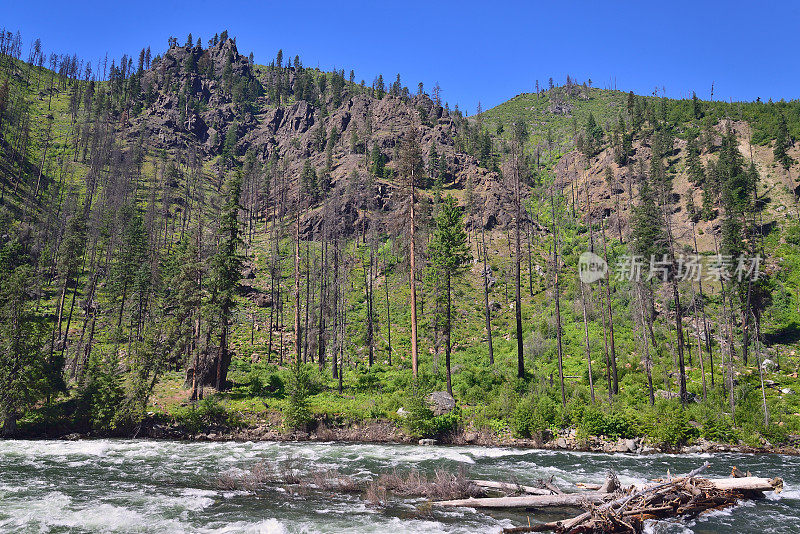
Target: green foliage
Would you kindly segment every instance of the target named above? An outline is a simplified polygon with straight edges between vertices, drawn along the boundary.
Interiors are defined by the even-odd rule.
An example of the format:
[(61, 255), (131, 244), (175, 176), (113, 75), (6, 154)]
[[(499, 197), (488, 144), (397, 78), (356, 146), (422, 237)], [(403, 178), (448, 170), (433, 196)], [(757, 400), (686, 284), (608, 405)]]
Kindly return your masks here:
[(13, 239), (5, 243), (0, 250), (0, 421), (3, 425), (3, 432), (11, 434), (16, 430), (16, 419), (25, 409), (45, 395), (63, 389), (63, 383), (57, 369), (53, 373), (53, 366), (56, 362), (51, 358), (47, 359), (40, 349), (43, 331), (41, 319), (34, 314), (31, 283), (33, 279), (33, 270), (26, 262), (25, 250), (19, 241)]
[(283, 413), (284, 419), (284, 427), (288, 429), (304, 429), (313, 421), (313, 417), (309, 407), (309, 397), (313, 390), (313, 385), (310, 371), (307, 366), (300, 364), (293, 367), (288, 384), (288, 395)]
[(91, 359), (85, 375), (85, 382), (78, 395), (78, 415), (86, 418), (93, 431), (104, 433), (111, 432), (129, 425), (131, 421), (127, 418), (125, 396), (118, 359), (112, 353), (105, 355), (96, 352)]
[(511, 427), (515, 436), (525, 438), (531, 437), (554, 426), (560, 417), (560, 408), (556, 402), (548, 396), (543, 395), (536, 398), (529, 396), (524, 398), (517, 404), (511, 417)]
[(711, 413), (703, 422), (700, 431), (701, 436), (706, 439), (711, 441), (731, 443), (736, 441), (738, 435), (735, 429), (732, 421), (729, 416), (722, 416), (718, 413)]
[(258, 397), (268, 397), (281, 398), (284, 396), (286, 387), (284, 381), (278, 373), (264, 373), (253, 368), (248, 375), (246, 380), (249, 394)]
[(177, 423), (185, 429), (188, 433), (195, 434), (202, 432), (206, 432), (213, 429), (231, 429), (236, 428), (242, 425), (242, 421), (237, 414), (227, 411), (216, 396), (211, 396), (185, 407), (181, 407), (175, 410), (172, 415)]
[(675, 446), (684, 444), (697, 437), (699, 433), (697, 429), (689, 424), (688, 413), (677, 403), (664, 400), (658, 400), (655, 405), (644, 412), (642, 427), (645, 433), (654, 443)]
[(403, 406), (407, 412), (402, 422), (405, 431), (414, 438), (428, 438), (435, 437), (450, 431), (460, 422), (460, 412), (457, 410), (435, 417), (416, 384), (410, 389), (410, 393), (405, 399)]

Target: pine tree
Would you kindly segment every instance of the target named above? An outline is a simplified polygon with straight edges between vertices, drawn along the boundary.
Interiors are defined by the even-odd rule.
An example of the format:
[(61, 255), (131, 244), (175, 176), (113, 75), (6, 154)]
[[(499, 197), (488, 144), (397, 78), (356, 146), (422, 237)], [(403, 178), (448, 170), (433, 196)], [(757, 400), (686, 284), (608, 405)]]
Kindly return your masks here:
[(452, 395), (451, 372), (450, 362), (451, 356), (452, 304), (452, 281), (462, 270), (471, 257), (464, 228), (461, 210), (452, 196), (448, 195), (442, 202), (438, 213), (435, 219), (435, 229), (429, 245), (431, 261), (444, 277), (446, 300), (446, 309), (444, 329), (445, 341), (445, 361), (448, 393)]
[(791, 145), (786, 122), (783, 116), (780, 116), (777, 135), (774, 144), (773, 154), (775, 161), (779, 163), (786, 171), (791, 167), (793, 160), (787, 153), (787, 148)]
[(300, 179), (300, 185), (302, 194), (314, 199), (319, 195), (319, 186), (317, 174), (309, 159), (305, 159)]
[(54, 389), (65, 389), (53, 383), (49, 377), (55, 376), (60, 381), (60, 371), (54, 374), (48, 367), (48, 363), (41, 349), (43, 326), (41, 319), (34, 312), (34, 296), (32, 283), (35, 278), (26, 249), (18, 240), (12, 238), (0, 251), (0, 424), (0, 435), (12, 436), (17, 433), (17, 418), (29, 407)]
[(704, 168), (700, 159), (700, 150), (697, 141), (697, 137), (693, 135), (689, 139), (687, 143), (687, 151), (686, 162), (689, 173), (689, 178), (693, 185), (697, 187), (703, 186), (705, 179), (705, 175)]
[(595, 155), (599, 149), (603, 136), (603, 130), (597, 123), (593, 114), (590, 112), (585, 125), (584, 131), (585, 153), (589, 156)]
[(424, 177), (424, 165), (416, 131), (412, 130), (402, 143), (398, 165), (398, 172), (409, 195), (409, 235), (410, 239), (409, 248), (409, 258), (411, 298), (411, 334), (412, 356), (412, 374), (416, 380), (418, 373), (418, 342), (417, 319), (416, 274), (416, 183)]
[(218, 390), (226, 388), (227, 374), (231, 359), (231, 355), (228, 349), (229, 325), (235, 302), (236, 289), (241, 276), (242, 258), (238, 251), (242, 243), (238, 217), (242, 184), (241, 172), (232, 173), (226, 185), (225, 200), (221, 215), (219, 233), (220, 237), (218, 249), (213, 261), (211, 287), (211, 301), (217, 313), (220, 328), (219, 345), (215, 383)]
[(704, 114), (698, 98), (695, 92), (693, 90), (692, 95), (692, 108), (693, 116), (696, 120), (702, 118)]

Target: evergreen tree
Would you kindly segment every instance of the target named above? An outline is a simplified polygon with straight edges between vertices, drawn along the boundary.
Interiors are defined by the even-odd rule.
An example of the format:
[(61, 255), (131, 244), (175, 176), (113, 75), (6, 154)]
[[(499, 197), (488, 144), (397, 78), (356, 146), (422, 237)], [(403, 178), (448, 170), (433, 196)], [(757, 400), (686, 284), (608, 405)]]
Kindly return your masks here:
[(446, 303), (446, 308), (444, 328), (445, 342), (445, 361), (448, 393), (452, 394), (450, 357), (451, 350), (452, 310), (452, 279), (461, 273), (464, 266), (470, 259), (470, 254), (466, 234), (464, 230), (461, 210), (452, 196), (448, 195), (441, 204), (435, 219), (435, 229), (429, 246), (431, 261), (443, 276), (445, 285)]
[(703, 117), (703, 112), (698, 98), (695, 92), (693, 90), (692, 97), (692, 110), (694, 119), (699, 119)]
[(386, 156), (381, 151), (377, 143), (373, 145), (370, 157), (370, 171), (376, 178), (383, 178), (385, 173)]
[(603, 130), (597, 123), (593, 114), (590, 112), (585, 125), (584, 132), (584, 137), (585, 147), (584, 152), (589, 156), (594, 156), (599, 150), (603, 135)]
[(228, 349), (229, 325), (235, 302), (236, 289), (241, 276), (242, 258), (238, 251), (242, 243), (238, 218), (242, 185), (241, 173), (235, 172), (229, 179), (226, 185), (225, 204), (222, 210), (219, 231), (220, 236), (218, 249), (212, 263), (211, 302), (217, 314), (220, 328), (215, 385), (218, 390), (226, 388), (227, 374), (231, 359), (231, 355)]
[(649, 181), (645, 179), (640, 185), (639, 194), (639, 204), (633, 208), (631, 239), (633, 252), (647, 262), (653, 257), (657, 260), (661, 259), (666, 250), (666, 235), (664, 229), (664, 222), (662, 214), (657, 205), (655, 192)]
[(695, 187), (703, 186), (705, 179), (705, 175), (704, 168), (700, 159), (700, 150), (697, 141), (697, 137), (693, 135), (689, 139), (687, 143), (687, 151), (686, 162), (688, 169), (689, 179)]
[(43, 326), (41, 319), (34, 313), (33, 270), (25, 248), (19, 241), (13, 239), (0, 249), (0, 425), (0, 436), (14, 436), (17, 431), (17, 419), (29, 407), (54, 389), (63, 389), (47, 378), (54, 376), (41, 349)]
[(319, 195), (319, 186), (317, 174), (315, 169), (307, 158), (304, 162), (303, 169), (301, 174), (300, 183), (302, 194), (314, 199)]
[(783, 116), (781, 114), (777, 134), (774, 144), (773, 154), (775, 161), (779, 163), (784, 169), (788, 170), (794, 161), (787, 153), (787, 148), (791, 145), (786, 122)]

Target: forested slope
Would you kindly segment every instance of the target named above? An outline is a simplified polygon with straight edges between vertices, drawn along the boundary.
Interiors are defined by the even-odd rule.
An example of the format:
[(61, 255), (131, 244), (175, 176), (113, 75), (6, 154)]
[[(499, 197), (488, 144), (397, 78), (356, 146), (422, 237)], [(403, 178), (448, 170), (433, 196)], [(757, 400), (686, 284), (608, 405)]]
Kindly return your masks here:
[[(168, 51), (94, 64), (70, 56), (46, 55), (35, 42), (25, 62), (19, 37), (4, 31), (0, 60), (2, 259), (0, 402), (5, 433), (56, 434), (74, 431), (131, 434), (165, 416), (174, 428), (190, 434), (214, 424), (229, 428), (280, 418), (285, 429), (392, 418), (411, 435), (442, 434), (455, 426), (493, 435), (531, 436), (576, 426), (580, 435), (646, 436), (655, 443), (704, 439), (788, 442), (800, 427), (796, 353), (800, 316), (800, 232), (797, 203), (800, 104), (679, 101), (590, 88), (574, 82), (527, 94), (470, 118), (440, 100), (438, 87), (409, 89), (400, 82), (357, 82), (353, 71), (323, 72), (282, 55), (264, 67), (241, 55), (226, 31), (209, 42), (170, 40)], [(682, 279), (683, 256), (697, 253), (710, 265), (716, 255), (763, 258), (759, 279)], [(665, 261), (667, 277), (632, 280), (613, 272), (629, 253)], [(581, 284), (577, 258), (590, 247), (612, 266), (611, 276), (593, 284)], [(434, 418), (420, 398), (432, 390), (450, 390), (457, 410)]]

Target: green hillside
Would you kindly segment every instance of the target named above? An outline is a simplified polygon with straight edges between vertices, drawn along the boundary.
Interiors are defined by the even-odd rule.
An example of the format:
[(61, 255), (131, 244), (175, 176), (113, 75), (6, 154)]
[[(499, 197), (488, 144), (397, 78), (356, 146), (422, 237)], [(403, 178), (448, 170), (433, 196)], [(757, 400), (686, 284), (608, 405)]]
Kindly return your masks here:
[[(517, 97), (468, 120), (427, 94), (414, 94), (401, 84), (360, 86), (340, 72), (323, 73), (279, 60), (268, 66), (252, 66), (226, 34), (211, 45), (177, 45), (136, 67), (133, 59), (103, 81), (67, 61), (59, 74), (4, 54), (0, 60), (0, 411), (6, 432), (34, 436), (85, 433), (128, 436), (159, 423), (185, 435), (269, 425), (282, 432), (389, 422), (414, 438), (479, 433), (491, 439), (548, 438), (575, 428), (578, 436), (643, 437), (654, 445), (682, 445), (701, 439), (761, 446), (796, 443), (800, 428), (800, 359), (795, 350), (800, 334), (800, 229), (794, 217), (800, 131), (800, 103), (726, 103), (644, 97), (572, 84)], [(581, 285), (578, 276), (579, 255), (592, 246), (613, 264), (645, 247), (666, 251), (666, 214), (675, 214), (675, 228), (696, 228), (707, 259), (711, 248), (765, 255), (763, 280), (758, 284), (698, 285), (616, 280)], [(412, 375), (409, 203), (411, 179), (416, 181), (416, 282), (420, 365), (417, 378)], [(449, 368), (456, 409), (435, 417), (422, 398), (432, 391), (447, 391), (447, 333), (453, 345)], [(453, 226), (464, 230), (466, 262), (440, 256)], [(442, 223), (449, 195), (461, 203), (457, 225)], [(689, 164), (689, 143), (695, 143), (702, 171)], [(676, 322), (682, 325), (683, 364), (678, 364)], [(489, 363), (487, 310), (495, 361)], [(619, 185), (600, 179), (608, 166)], [(757, 147), (749, 159), (740, 150), (749, 143)], [(628, 193), (625, 211), (613, 200)], [(522, 330), (516, 331), (517, 290)], [(746, 123), (750, 135), (727, 127)], [(444, 270), (453, 268), (448, 293)], [(675, 249), (691, 245), (681, 236)]]

